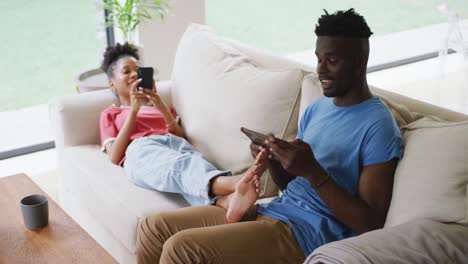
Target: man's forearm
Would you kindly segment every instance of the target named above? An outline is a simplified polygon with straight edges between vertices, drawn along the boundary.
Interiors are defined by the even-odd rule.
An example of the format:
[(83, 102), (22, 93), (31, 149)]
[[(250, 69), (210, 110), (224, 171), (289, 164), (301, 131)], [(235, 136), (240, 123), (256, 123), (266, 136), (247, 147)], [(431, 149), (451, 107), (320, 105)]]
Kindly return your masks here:
[[(379, 216), (369, 205), (359, 198), (346, 191), (342, 188), (330, 177), (323, 185), (315, 189), (329, 209), (335, 216), (339, 220), (344, 224), (349, 227), (355, 232), (360, 234), (369, 231), (376, 229), (381, 228), (385, 220), (385, 215)], [(320, 178), (314, 179), (307, 177), (312, 186), (316, 186), (321, 180)]]
[(275, 183), (280, 189), (280, 190), (284, 190), (287, 186), (289, 182), (296, 178), (296, 176), (291, 175), (284, 170), (281, 164), (277, 161), (273, 160), (269, 160), (267, 164), (268, 169), (272, 178)]

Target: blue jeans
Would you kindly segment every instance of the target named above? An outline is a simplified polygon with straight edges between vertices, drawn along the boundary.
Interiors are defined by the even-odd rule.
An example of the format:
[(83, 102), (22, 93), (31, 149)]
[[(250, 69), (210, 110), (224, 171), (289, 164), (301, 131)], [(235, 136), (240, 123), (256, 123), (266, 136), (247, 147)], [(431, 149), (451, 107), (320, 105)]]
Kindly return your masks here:
[(170, 134), (165, 135), (156, 135), (140, 138), (133, 141), (127, 148), (124, 166), (128, 179), (136, 185), (143, 188), (147, 189), (181, 194), (191, 205), (206, 205), (210, 204), (213, 197), (209, 196), (210, 180), (217, 176), (224, 175), (231, 175), (231, 171), (223, 171), (219, 170), (203, 158), (202, 154), (196, 150), (190, 143), (183, 138)]

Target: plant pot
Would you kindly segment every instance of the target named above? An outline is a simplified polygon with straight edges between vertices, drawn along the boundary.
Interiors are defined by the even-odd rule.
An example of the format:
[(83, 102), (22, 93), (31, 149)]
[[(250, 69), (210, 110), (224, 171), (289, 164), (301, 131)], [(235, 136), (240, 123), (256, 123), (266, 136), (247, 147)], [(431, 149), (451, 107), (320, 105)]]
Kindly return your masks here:
[(110, 87), (109, 86), (107, 76), (100, 68), (95, 68), (97, 69), (92, 69), (81, 73), (77, 76), (75, 80), (76, 88), (77, 92), (80, 93), (92, 91), (105, 89)]

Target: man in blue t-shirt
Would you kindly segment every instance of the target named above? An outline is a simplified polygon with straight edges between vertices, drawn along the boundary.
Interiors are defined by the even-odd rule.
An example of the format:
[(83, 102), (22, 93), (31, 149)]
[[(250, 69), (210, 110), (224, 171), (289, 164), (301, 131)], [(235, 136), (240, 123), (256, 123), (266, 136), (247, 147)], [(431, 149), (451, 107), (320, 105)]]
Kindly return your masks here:
[(372, 33), (364, 18), (351, 9), (330, 14), (326, 12), (318, 21), (315, 31), (317, 35), (316, 54), (318, 59), (317, 72), (325, 95), (306, 109), (300, 122), (297, 139), (290, 142), (270, 136), (263, 146), (250, 144), (252, 155), (261, 166), (266, 167), (283, 194), (267, 204), (252, 206), (258, 196), (258, 175), (251, 171), (237, 184), (236, 191), (219, 199), (216, 206), (186, 208), (145, 218), (139, 225), (137, 244), (138, 262), (190, 263), (300, 263), (316, 248), (324, 244), (383, 227), (391, 200), (394, 174), (398, 162), (402, 157), (402, 137), (393, 116), (380, 99), (373, 96), (368, 87), (366, 79), (366, 70), (369, 53), (369, 38)]

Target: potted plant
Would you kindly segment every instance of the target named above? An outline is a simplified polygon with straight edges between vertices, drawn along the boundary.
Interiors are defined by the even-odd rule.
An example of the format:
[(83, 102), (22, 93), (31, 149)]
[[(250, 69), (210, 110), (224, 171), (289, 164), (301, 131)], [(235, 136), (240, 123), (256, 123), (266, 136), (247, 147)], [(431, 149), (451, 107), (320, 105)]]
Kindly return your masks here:
[[(123, 37), (123, 42), (127, 42), (131, 43), (137, 47), (140, 57), (140, 64), (144, 65), (143, 58), (143, 47), (136, 42), (135, 37), (135, 33), (139, 24), (146, 19), (151, 19), (154, 14), (157, 14), (162, 20), (169, 13), (170, 7), (168, 3), (171, 0), (104, 0), (104, 9), (108, 11), (108, 16), (106, 22), (106, 27), (111, 27), (115, 25), (122, 33)], [(101, 69), (97, 68), (80, 73), (75, 79), (76, 89), (79, 93), (84, 92), (108, 88), (107, 76), (103, 73)], [(154, 69), (156, 76), (158, 71)]]
[(116, 26), (122, 32), (124, 41), (135, 44), (135, 32), (137, 27), (143, 20), (152, 18), (153, 14), (157, 14), (162, 19), (169, 13), (170, 7), (168, 3), (170, 1), (168, 0), (104, 0), (104, 9), (109, 11), (106, 23), (106, 27)]

